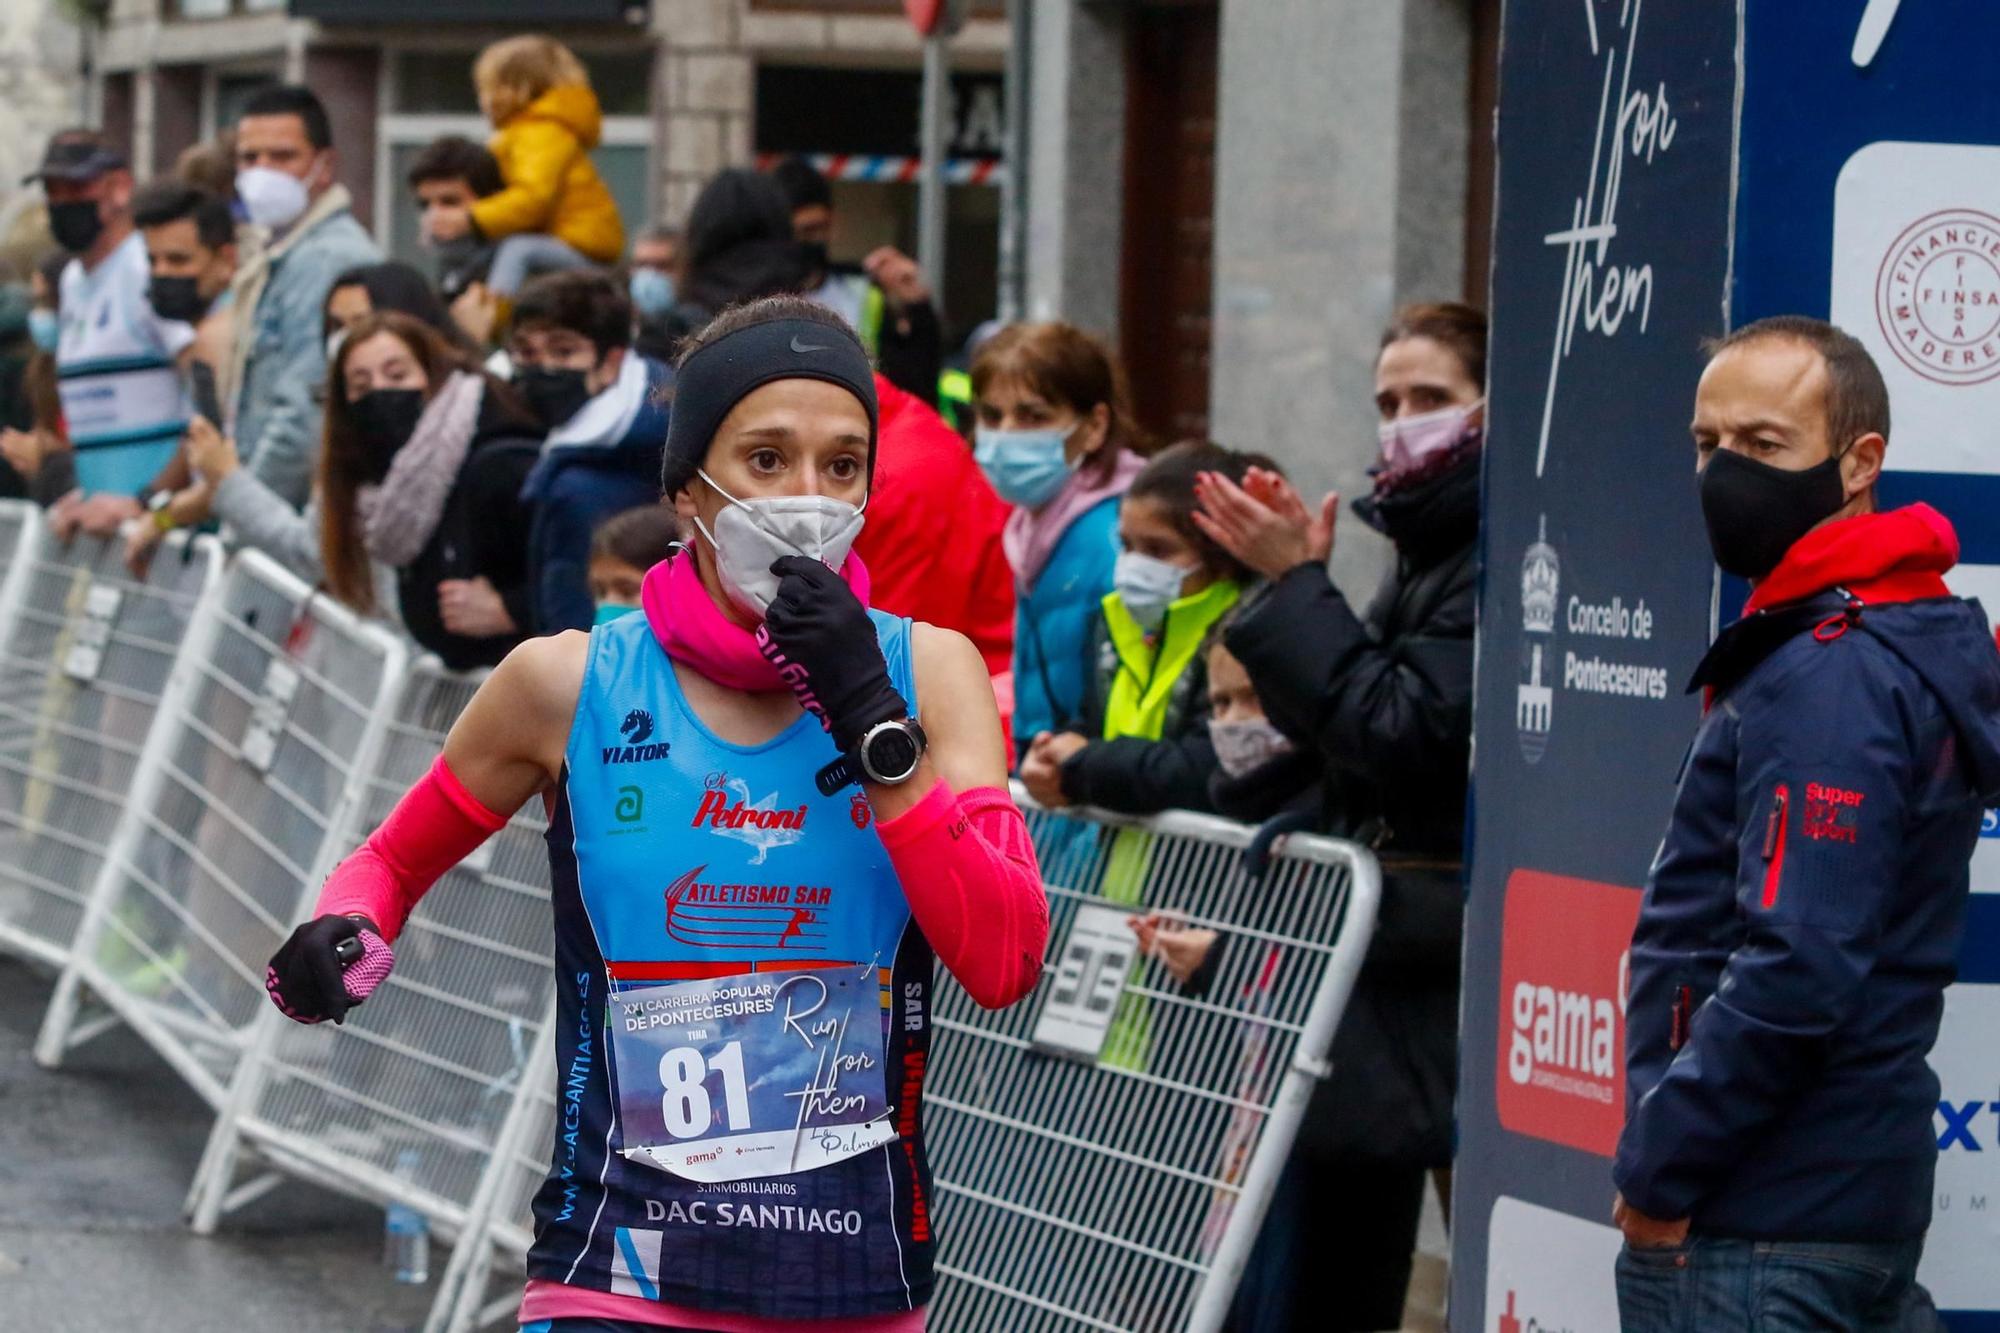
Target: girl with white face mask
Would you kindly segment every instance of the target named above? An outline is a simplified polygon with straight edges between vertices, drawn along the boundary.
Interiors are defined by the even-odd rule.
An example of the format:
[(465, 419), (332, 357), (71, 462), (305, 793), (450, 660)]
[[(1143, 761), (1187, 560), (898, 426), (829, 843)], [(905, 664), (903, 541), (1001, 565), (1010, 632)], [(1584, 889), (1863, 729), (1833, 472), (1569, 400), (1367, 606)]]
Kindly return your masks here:
[[(1195, 480), (1211, 473), (1242, 479), (1254, 466), (1276, 471), (1269, 459), (1190, 440), (1159, 453), (1137, 474), (1120, 505), (1113, 591), (1102, 599), (1091, 652), (1093, 675), (1085, 703), (1083, 728), (1035, 736), (1019, 775), (1038, 802), (1048, 806), (1083, 804), (1139, 815), (1174, 808), (1211, 810), (1209, 787), (1220, 753), (1209, 719), (1206, 651), (1215, 631), (1255, 575), (1195, 528)], [(1236, 735), (1225, 728), (1224, 745)]]
[(1067, 324), (1047, 323), (1006, 326), (981, 346), (970, 370), (976, 411), (975, 459), (1000, 498), (1015, 507), (1003, 531), (1003, 544), (1016, 581), (1013, 730), (1017, 755), (1023, 757), (1035, 735), (1079, 728), (1089, 683), (1088, 640), (1102, 599), (1112, 591), (1119, 498), (1143, 465), (1149, 444), (1131, 421), (1120, 368), (1099, 340)]
[[(587, 1084), (556, 1141), (520, 1321), (587, 1319), (608, 1330), (728, 1326), (756, 1333), (865, 1322), (888, 1333), (922, 1333), (934, 1242), (907, 1207), (923, 1167), (922, 1127), (889, 1114), (927, 1058), (935, 957), (985, 1006), (1013, 1004), (1039, 981), (1048, 913), (1025, 824), (1006, 793), (1005, 752), (991, 685), (978, 652), (963, 636), (868, 609), (868, 573), (848, 551), (867, 499), (878, 419), (871, 369), (856, 337), (836, 316), (798, 297), (776, 297), (733, 308), (694, 336), (680, 361), (662, 481), (665, 497), (694, 533), (686, 550), (645, 574), (638, 613), (521, 644), (486, 680), (450, 734), (442, 757), (362, 848), (330, 876), (317, 911), (273, 957), (266, 984), (276, 1004), (299, 1021), (340, 1018), (389, 972), (395, 934), (426, 887), (537, 793), (549, 799), (559, 1003), (557, 1066)], [(740, 1181), (846, 1225), (784, 1233), (791, 1261), (773, 1268), (768, 1234), (735, 1227), (658, 1227), (659, 1208), (698, 1216), (720, 1185)], [(816, 1068), (801, 1040), (842, 1065), (839, 1099), (801, 1103)], [(812, 1033), (792, 1019), (799, 977), (811, 979)], [(707, 1086), (717, 1113), (691, 1111), (689, 1088)], [(358, 938), (361, 957), (343, 972), (339, 956)], [(631, 1234), (662, 1238), (634, 1252)], [(702, 1014), (693, 1030), (668, 1014)]]

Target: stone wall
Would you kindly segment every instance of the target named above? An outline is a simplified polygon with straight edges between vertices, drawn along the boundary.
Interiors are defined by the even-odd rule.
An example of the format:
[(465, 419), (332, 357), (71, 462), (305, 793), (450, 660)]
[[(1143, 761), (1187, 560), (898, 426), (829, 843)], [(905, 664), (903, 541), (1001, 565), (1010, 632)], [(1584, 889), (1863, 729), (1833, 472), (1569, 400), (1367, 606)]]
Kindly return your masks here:
[(33, 247), (17, 231), (39, 232), (39, 192), (20, 186), (21, 177), (38, 165), (46, 140), (55, 131), (78, 123), (83, 117), (79, 32), (54, 0), (7, 0), (0, 4), (0, 263), (7, 263)]

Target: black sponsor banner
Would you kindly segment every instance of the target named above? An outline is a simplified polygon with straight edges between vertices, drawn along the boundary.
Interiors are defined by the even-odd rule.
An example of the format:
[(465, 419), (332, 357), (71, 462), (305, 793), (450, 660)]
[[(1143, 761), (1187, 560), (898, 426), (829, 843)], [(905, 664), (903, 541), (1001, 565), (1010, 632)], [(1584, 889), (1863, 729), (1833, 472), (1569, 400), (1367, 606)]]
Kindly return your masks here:
[(1454, 1232), (1454, 1327), (1613, 1329), (1610, 1156), (1622, 1121), (1625, 954), (1645, 874), (1669, 814), (1677, 768), (1700, 713), (1682, 687), (1710, 637), (1713, 570), (1700, 523), (1688, 429), (1703, 340), (1723, 331), (1729, 255), (1737, 9), (1726, 0), (1508, 0), (1503, 28), (1474, 786)]

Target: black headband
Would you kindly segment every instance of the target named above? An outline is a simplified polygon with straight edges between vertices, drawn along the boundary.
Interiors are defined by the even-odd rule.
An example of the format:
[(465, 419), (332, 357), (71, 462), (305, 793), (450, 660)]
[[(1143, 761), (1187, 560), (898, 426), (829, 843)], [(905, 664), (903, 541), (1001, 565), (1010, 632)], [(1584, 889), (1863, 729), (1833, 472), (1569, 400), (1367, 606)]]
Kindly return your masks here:
[(774, 320), (745, 327), (696, 349), (676, 371), (665, 456), (699, 468), (717, 429), (737, 403), (761, 386), (781, 379), (810, 378), (836, 384), (850, 391), (865, 409), (870, 423), (868, 467), (871, 481), (878, 424), (878, 408), (872, 368), (856, 339), (846, 331), (814, 321), (794, 318)]

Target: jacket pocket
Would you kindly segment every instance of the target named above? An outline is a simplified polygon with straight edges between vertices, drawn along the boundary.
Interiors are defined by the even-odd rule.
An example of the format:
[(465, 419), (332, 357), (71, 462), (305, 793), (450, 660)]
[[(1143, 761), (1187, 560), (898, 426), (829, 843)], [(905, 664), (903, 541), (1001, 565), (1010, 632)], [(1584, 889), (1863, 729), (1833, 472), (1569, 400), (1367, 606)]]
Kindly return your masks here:
[(1770, 910), (1776, 906), (1781, 888), (1787, 833), (1789, 797), (1788, 784), (1778, 783), (1774, 790), (1772, 806), (1767, 818), (1763, 847), (1765, 867), (1761, 904), (1763, 909)]

